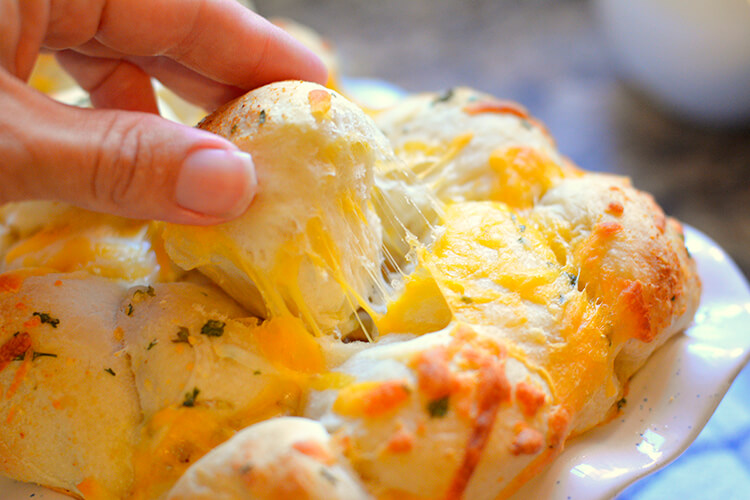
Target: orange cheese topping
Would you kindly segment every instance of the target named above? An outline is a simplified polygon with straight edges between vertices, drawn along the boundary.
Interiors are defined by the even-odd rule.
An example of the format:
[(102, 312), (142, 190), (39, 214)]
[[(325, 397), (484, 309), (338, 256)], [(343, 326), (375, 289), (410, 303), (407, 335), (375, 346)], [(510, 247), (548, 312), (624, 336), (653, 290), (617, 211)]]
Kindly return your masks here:
[(495, 151), (490, 155), (489, 164), (492, 170), (496, 175), (496, 183), (491, 196), (493, 200), (501, 201), (512, 207), (521, 209), (530, 208), (537, 202), (546, 191), (565, 177), (565, 172), (559, 165), (532, 148), (522, 146)]
[(311, 374), (320, 372), (325, 369), (325, 361), (321, 347), (307, 330), (301, 320), (295, 317), (286, 316), (273, 318), (264, 322), (253, 330), (253, 338), (258, 344), (263, 355), (278, 367), (285, 368), (293, 371)]
[(310, 90), (308, 94), (308, 100), (311, 112), (318, 120), (326, 116), (330, 110), (331, 106), (331, 95), (328, 91), (321, 89)]
[(410, 452), (413, 448), (415, 439), (413, 434), (402, 428), (395, 432), (390, 438), (386, 446), (386, 451), (395, 454), (402, 454)]
[(21, 332), (9, 338), (0, 348), (0, 371), (2, 371), (11, 361), (19, 356), (23, 355), (31, 348), (31, 336), (26, 332)]
[(531, 427), (524, 422), (519, 422), (514, 428), (515, 435), (512, 443), (511, 444), (511, 452), (513, 455), (530, 454), (535, 454), (542, 450), (544, 446), (544, 437), (541, 432)]
[(486, 99), (484, 100), (476, 101), (464, 106), (463, 110), (466, 114), (473, 115), (484, 113), (491, 113), (510, 114), (525, 119), (529, 117), (528, 111), (522, 106), (516, 102), (496, 99)]
[(439, 346), (421, 352), (417, 358), (415, 365), (415, 369), (418, 376), (418, 384), (419, 388), (425, 395), (428, 399), (438, 399), (447, 396), (457, 388), (457, 381), (450, 369), (447, 349), (443, 346)]
[(333, 411), (342, 415), (352, 417), (378, 417), (390, 413), (406, 402), (409, 398), (411, 391), (404, 381), (396, 380), (388, 381), (372, 381), (362, 382), (350, 385), (341, 390), (333, 405)]
[(515, 395), (523, 414), (528, 417), (533, 417), (544, 404), (546, 399), (545, 395), (540, 389), (530, 382), (523, 381), (517, 384)]
[(24, 280), (23, 276), (18, 273), (10, 272), (8, 273), (4, 273), (0, 275), (0, 292), (4, 292), (15, 293), (19, 291), (22, 284)]
[(446, 499), (461, 499), (464, 492), (481, 458), (484, 449), (488, 443), (497, 414), (501, 405), (510, 400), (511, 388), (505, 373), (505, 356), (488, 355), (482, 359), (482, 364), (478, 373), (478, 382), (476, 392), (476, 402), (477, 412), (461, 463), (454, 474), (449, 489), (445, 496)]
[(334, 456), (318, 442), (312, 441), (297, 441), (292, 446), (295, 450), (320, 462), (327, 465), (333, 465), (336, 460)]
[(6, 399), (13, 397), (31, 368), (32, 361), (33, 359), (31, 355), (29, 350), (27, 350), (24, 355), (23, 361), (20, 366), (17, 370), (15, 374), (14, 378), (5, 395)]
[(105, 489), (97, 480), (92, 477), (88, 477), (81, 481), (76, 487), (83, 497), (87, 500), (102, 500), (108, 497)]

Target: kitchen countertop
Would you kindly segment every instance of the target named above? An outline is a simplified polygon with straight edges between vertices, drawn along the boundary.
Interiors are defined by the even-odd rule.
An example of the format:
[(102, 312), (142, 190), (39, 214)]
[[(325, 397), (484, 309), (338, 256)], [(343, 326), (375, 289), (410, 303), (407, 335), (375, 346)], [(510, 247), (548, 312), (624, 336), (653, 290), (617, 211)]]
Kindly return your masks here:
[[(340, 57), (343, 75), (383, 79), (411, 92), (444, 89), (463, 84), (521, 103), (546, 124), (565, 155), (587, 170), (604, 171), (630, 176), (635, 186), (651, 193), (666, 212), (708, 234), (733, 257), (746, 276), (750, 276), (750, 125), (732, 129), (714, 129), (686, 123), (664, 111), (618, 79), (590, 3), (583, 0), (467, 1), (429, 0), (336, 1), (256, 0), (257, 11), (266, 16), (287, 16), (311, 27), (333, 42)], [(750, 486), (750, 368), (743, 370), (705, 429), (684, 455), (667, 468), (636, 483), (620, 495), (619, 500), (642, 499), (747, 498)]]

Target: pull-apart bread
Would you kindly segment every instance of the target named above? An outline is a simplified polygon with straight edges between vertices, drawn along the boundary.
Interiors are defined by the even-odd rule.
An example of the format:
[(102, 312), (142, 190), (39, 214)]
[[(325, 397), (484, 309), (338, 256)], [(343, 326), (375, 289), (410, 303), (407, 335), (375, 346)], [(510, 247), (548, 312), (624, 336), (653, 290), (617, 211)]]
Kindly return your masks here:
[(613, 417), (630, 378), (660, 344), (689, 325), (698, 304), (701, 286), (678, 224), (624, 178), (581, 171), (560, 155), (546, 130), (521, 107), (466, 88), (407, 97), (392, 108), (367, 114), (337, 92), (308, 82), (286, 81), (260, 88), (214, 112), (199, 126), (225, 137), (253, 155), (261, 190), (248, 211), (237, 220), (209, 228), (125, 220), (46, 202), (4, 206), (0, 284), (0, 472), (12, 478), (38, 483), (84, 499), (505, 499), (559, 454), (567, 439)]

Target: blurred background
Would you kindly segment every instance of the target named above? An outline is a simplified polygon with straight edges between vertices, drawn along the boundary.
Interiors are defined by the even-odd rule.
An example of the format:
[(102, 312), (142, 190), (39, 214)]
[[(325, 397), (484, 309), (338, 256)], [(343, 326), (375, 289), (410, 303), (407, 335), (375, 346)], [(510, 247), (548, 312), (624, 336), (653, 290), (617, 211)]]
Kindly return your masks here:
[[(548, 126), (563, 153), (585, 169), (630, 176), (635, 186), (652, 193), (667, 213), (703, 231), (721, 245), (750, 277), (750, 84), (750, 3), (746, 0), (493, 0), (450, 1), (446, 0), (315, 0), (254, 0), (258, 11), (266, 17), (285, 16), (307, 25), (328, 39), (338, 53), (343, 76), (383, 79), (409, 92), (440, 90), (463, 84), (521, 103)], [(750, 490), (750, 370), (744, 369), (710, 422), (690, 449), (672, 465), (630, 487), (617, 499), (748, 499)]]
[[(411, 92), (440, 90), (463, 84), (521, 103), (549, 127), (562, 152), (585, 169), (610, 172), (630, 176), (637, 187), (652, 193), (668, 213), (706, 233), (728, 251), (746, 274), (750, 277), (750, 109), (746, 121), (723, 126), (683, 120), (673, 111), (652, 102), (633, 86), (618, 80), (618, 64), (610, 55), (607, 37), (594, 3), (586, 0), (465, 0), (381, 0), (373, 3), (360, 0), (254, 0), (258, 11), (266, 17), (285, 16), (307, 25), (328, 39), (338, 52), (342, 75), (382, 79)], [(746, 5), (750, 20), (750, 4), (745, 0), (729, 0)], [(727, 0), (702, 0), (706, 3), (719, 4)], [(644, 36), (630, 27), (635, 39)], [(744, 87), (745, 94), (750, 99), (750, 87)], [(718, 61), (726, 55), (716, 54)], [(691, 61), (680, 62), (687, 67)]]

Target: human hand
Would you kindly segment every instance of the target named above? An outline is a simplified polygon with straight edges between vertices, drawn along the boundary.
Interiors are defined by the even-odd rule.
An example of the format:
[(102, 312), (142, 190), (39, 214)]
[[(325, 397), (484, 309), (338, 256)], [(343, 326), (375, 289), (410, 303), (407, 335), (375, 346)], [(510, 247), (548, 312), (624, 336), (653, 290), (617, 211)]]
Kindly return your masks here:
[[(60, 200), (88, 209), (136, 218), (165, 220), (185, 224), (213, 224), (243, 214), (258, 189), (251, 157), (223, 138), (160, 118), (150, 77), (155, 77), (185, 99), (211, 110), (250, 89), (276, 80), (301, 79), (324, 83), (327, 72), (318, 58), (281, 30), (233, 0), (0, 0), (0, 203), (31, 199)], [(95, 110), (71, 107), (56, 102), (25, 85), (40, 50), (54, 50), (59, 62), (91, 96)]]

